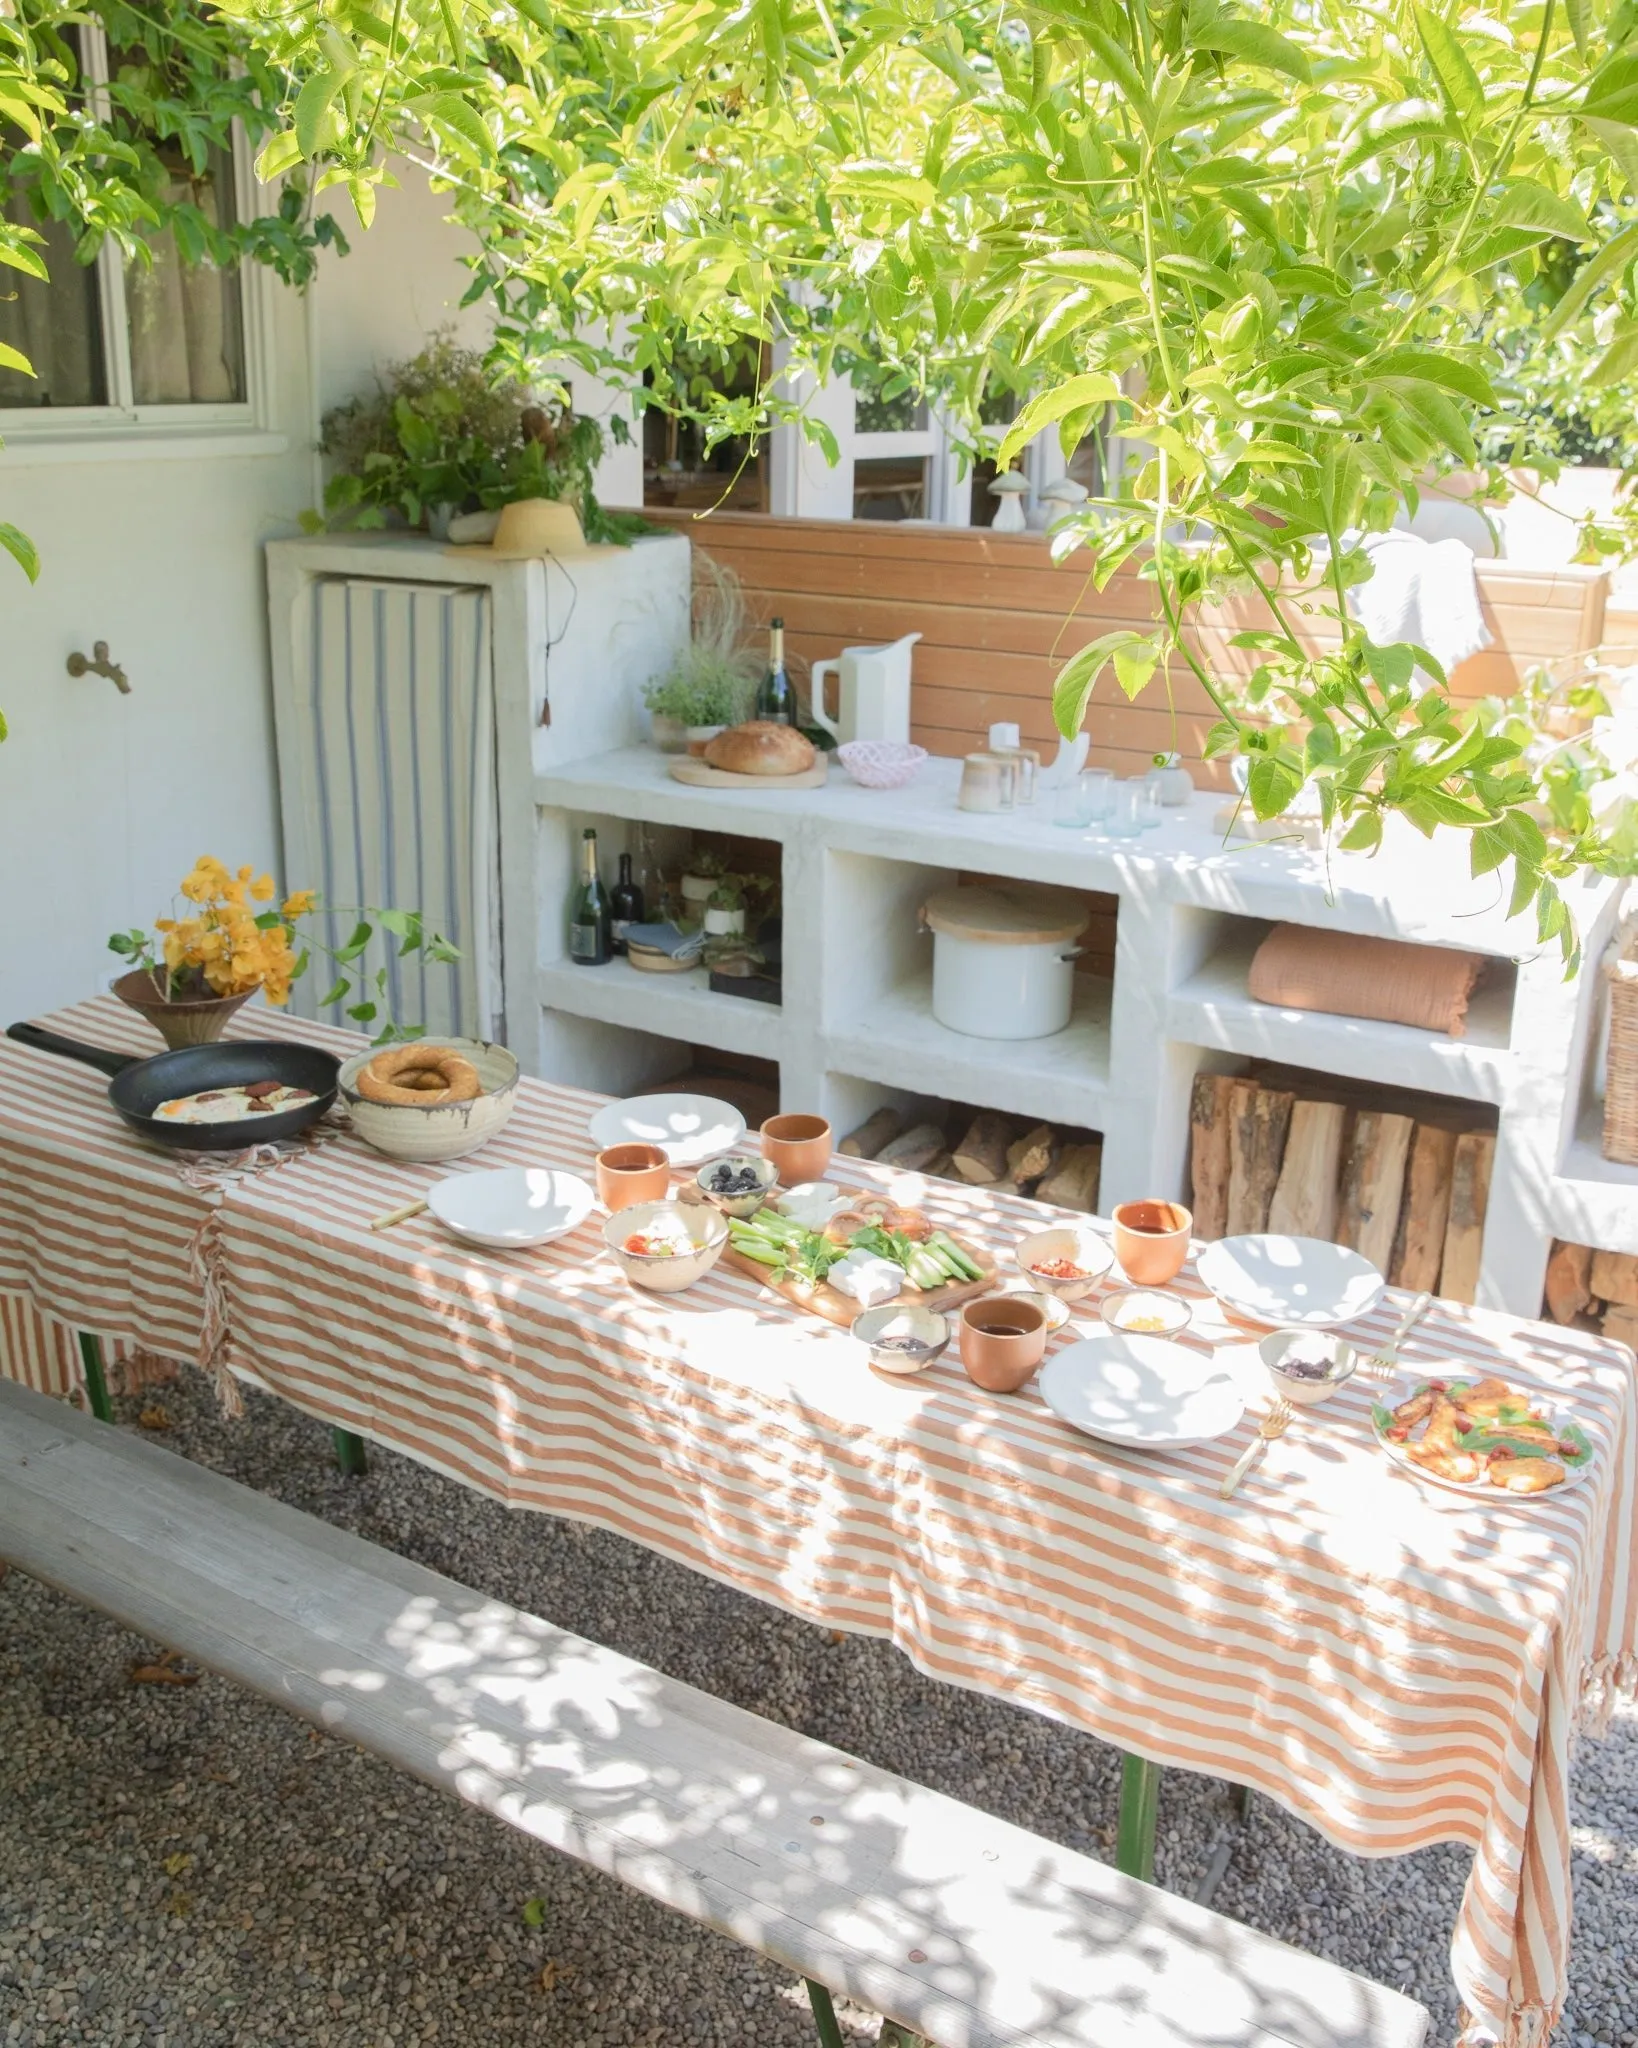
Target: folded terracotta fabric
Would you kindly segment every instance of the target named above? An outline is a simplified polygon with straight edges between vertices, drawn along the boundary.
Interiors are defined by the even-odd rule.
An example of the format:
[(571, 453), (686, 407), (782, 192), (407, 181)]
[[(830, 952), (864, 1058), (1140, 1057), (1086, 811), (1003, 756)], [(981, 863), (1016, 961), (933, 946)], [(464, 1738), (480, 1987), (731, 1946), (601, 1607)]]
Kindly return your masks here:
[(1376, 937), (1281, 924), (1268, 934), (1254, 956), (1248, 977), (1248, 992), (1255, 1000), (1277, 1006), (1401, 1023), (1462, 1037), (1469, 999), (1485, 964), (1482, 956), (1452, 949), (1418, 945)]

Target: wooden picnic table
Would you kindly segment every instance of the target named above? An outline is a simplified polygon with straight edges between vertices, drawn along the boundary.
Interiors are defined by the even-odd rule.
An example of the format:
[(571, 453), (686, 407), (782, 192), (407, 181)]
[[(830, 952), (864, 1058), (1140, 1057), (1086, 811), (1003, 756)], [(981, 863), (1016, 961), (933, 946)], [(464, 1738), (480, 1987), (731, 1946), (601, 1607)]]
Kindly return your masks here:
[[(1403, 1347), (1407, 1365), (1529, 1378), (1559, 1391), (1594, 1442), (1597, 1464), (1582, 1484), (1532, 1500), (1469, 1500), (1422, 1483), (1383, 1457), (1367, 1424), (1374, 1388), (1355, 1383), (1277, 1440), (1232, 1501), (1216, 1489), (1254, 1427), (1251, 1413), (1229, 1438), (1158, 1457), (1094, 1443), (1059, 1424), (1034, 1392), (992, 1398), (971, 1385), (952, 1356), (907, 1382), (874, 1376), (849, 1338), (722, 1267), (681, 1296), (634, 1291), (603, 1250), (597, 1222), (529, 1254), (492, 1254), (459, 1245), (428, 1216), (377, 1234), (369, 1220), (419, 1194), (446, 1169), (400, 1165), (329, 1133), (264, 1163), (196, 1163), (151, 1149), (116, 1121), (95, 1073), (0, 1039), (0, 1289), (56, 1317), (228, 1371), (498, 1498), (607, 1528), (815, 1623), (889, 1638), (926, 1673), (1031, 1706), (1150, 1761), (1222, 1776), (1265, 1793), (1355, 1854), (1402, 1854), (1436, 1841), (1464, 1841), (1476, 1852), (1451, 1950), (1470, 2043), (1535, 2048), (1562, 2008), (1569, 1937), (1570, 1739), (1638, 1678), (1638, 1438), (1632, 1353), (1594, 1336), (1439, 1303)], [(601, 1097), (526, 1080), (512, 1122), (474, 1164), (551, 1163), (590, 1174), (588, 1119)], [(838, 1182), (916, 1195), (936, 1221), (1001, 1252), (1042, 1217), (1039, 1204), (837, 1159)], [(131, 1050), (151, 1049), (143, 1026), (108, 998), (44, 1019), (55, 1029)], [(1247, 1370), (1250, 1339), (1217, 1312), (1188, 1270), (1178, 1284), (1197, 1306), (1187, 1341), (1217, 1346), (1232, 1370)], [(351, 1050), (352, 1036), (259, 1011), (236, 1019), (235, 1035), (295, 1035)], [(1385, 1340), (1404, 1303), (1393, 1295), (1353, 1329), (1363, 1342)]]

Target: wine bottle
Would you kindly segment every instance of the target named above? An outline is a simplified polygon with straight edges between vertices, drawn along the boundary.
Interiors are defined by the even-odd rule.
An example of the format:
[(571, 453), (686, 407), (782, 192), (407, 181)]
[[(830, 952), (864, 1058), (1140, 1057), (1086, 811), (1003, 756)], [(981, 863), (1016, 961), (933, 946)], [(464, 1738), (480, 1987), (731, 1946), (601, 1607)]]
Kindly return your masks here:
[(632, 854), (623, 851), (619, 857), (618, 879), (611, 895), (611, 943), (615, 954), (625, 955), (627, 951), (626, 931), (629, 925), (642, 922), (645, 915), (644, 893), (633, 878)]
[(577, 964), (599, 965), (607, 963), (611, 957), (611, 910), (609, 897), (601, 881), (598, 870), (596, 831), (588, 826), (583, 832), (581, 876), (571, 902), (569, 928), (569, 952), (571, 960)]
[(755, 701), (754, 714), (757, 719), (797, 725), (796, 696), (785, 666), (783, 619), (774, 618), (770, 627), (769, 667), (759, 687)]

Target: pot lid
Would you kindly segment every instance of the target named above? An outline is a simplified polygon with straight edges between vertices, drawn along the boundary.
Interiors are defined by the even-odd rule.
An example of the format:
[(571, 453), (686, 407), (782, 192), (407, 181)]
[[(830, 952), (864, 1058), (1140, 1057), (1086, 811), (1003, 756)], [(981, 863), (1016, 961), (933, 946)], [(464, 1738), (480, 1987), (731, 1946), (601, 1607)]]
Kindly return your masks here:
[(1002, 884), (944, 889), (927, 898), (922, 915), (930, 929), (968, 939), (1001, 944), (1032, 944), (1076, 940), (1090, 923), (1090, 908), (1070, 891), (1028, 885)]

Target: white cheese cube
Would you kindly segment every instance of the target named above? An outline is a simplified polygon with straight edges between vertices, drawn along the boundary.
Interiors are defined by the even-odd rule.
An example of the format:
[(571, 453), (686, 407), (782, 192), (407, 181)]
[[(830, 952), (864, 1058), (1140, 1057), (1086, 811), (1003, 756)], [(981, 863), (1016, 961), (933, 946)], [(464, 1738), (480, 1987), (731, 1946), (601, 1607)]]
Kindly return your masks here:
[(895, 1299), (900, 1292), (904, 1277), (902, 1270), (892, 1260), (863, 1250), (849, 1252), (831, 1268), (828, 1277), (830, 1284), (867, 1308)]

